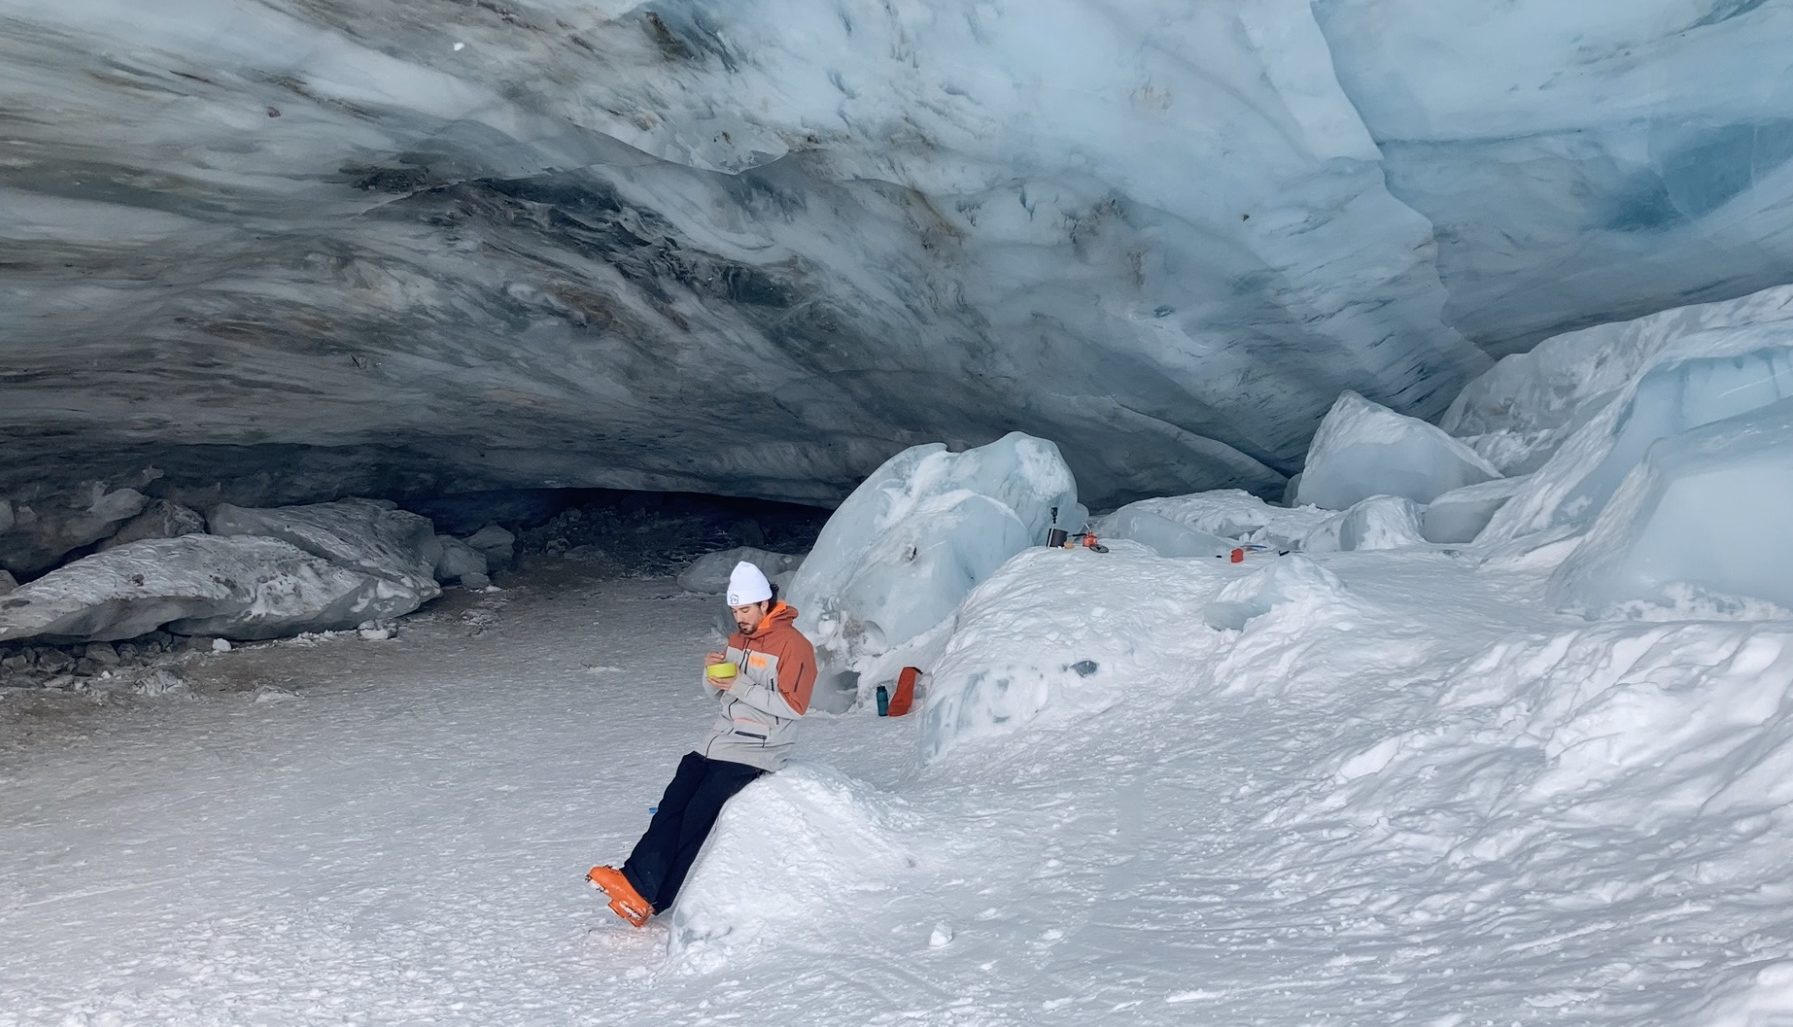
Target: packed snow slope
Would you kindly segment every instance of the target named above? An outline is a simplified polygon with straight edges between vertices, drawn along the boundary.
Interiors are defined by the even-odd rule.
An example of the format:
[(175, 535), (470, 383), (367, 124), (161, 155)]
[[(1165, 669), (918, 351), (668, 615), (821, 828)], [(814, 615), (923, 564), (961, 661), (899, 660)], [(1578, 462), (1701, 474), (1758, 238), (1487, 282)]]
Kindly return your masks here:
[(897, 721), (858, 712), (808, 722), (802, 758), (733, 800), (676, 908), (641, 932), (616, 921), (579, 878), (589, 864), (624, 856), (709, 708), (689, 672), (713, 638), (717, 600), (659, 581), (598, 581), (538, 568), (505, 593), (452, 592), (385, 643), (338, 636), (193, 657), (193, 691), (86, 707), (80, 698), (13, 693), (0, 700), (0, 1025), (122, 1024), (897, 1024), (1428, 1024), (1767, 1025), (1793, 1015), (1793, 893), (1784, 873), (1793, 809), (1793, 627), (1783, 621), (1592, 622), (1539, 607), (1546, 573), (1523, 560), (1493, 565), (1431, 548), (1226, 560), (1161, 558), (1120, 540), (1109, 554), (1029, 549), (971, 593), (934, 657), (927, 710)]
[(915, 443), (981, 444), (1016, 428), (1059, 443), (1092, 506), (1213, 486), (1276, 494), (1340, 391), (1429, 418), (1494, 357), (1563, 329), (1793, 280), (1793, 6), (1756, 0), (1515, 0), (1230, 0), (1224, 3), (622, 0), (390, 0), (81, 0), (52, 4), (0, 2), (0, 109), (7, 111), (0, 175), (0, 436), (9, 440), (0, 487), (161, 467), (175, 480), (262, 473), (280, 502), (519, 485), (602, 485), (835, 501), (894, 451)]

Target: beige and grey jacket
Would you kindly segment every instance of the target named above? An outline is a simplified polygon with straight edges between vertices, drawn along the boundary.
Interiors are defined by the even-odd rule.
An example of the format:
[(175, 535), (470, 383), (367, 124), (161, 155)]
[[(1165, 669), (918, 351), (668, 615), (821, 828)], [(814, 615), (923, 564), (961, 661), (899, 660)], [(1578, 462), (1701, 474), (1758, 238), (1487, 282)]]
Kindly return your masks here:
[[(736, 762), (772, 772), (783, 767), (794, 744), (798, 721), (807, 711), (816, 675), (814, 647), (794, 626), (797, 610), (777, 602), (751, 633), (735, 632), (729, 639), (726, 656), (739, 670), (729, 689), (716, 694), (722, 706), (716, 723), (696, 751), (709, 758)], [(716, 687), (706, 679), (706, 688)]]

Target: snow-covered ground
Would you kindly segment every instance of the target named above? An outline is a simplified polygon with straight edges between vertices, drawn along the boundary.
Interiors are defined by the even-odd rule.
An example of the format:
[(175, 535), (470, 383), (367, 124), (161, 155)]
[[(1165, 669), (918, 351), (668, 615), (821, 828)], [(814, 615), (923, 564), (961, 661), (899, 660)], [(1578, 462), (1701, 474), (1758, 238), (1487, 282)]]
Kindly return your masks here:
[[(717, 604), (666, 581), (597, 580), (570, 564), (524, 574), (504, 593), (450, 592), (383, 643), (346, 635), (193, 657), (194, 692), (80, 707), (33, 692), (0, 698), (0, 1024), (945, 1024), (1765, 1024), (1793, 1022), (1792, 729), (1787, 714), (1793, 622), (1593, 622), (1546, 610), (1547, 567), (1525, 557), (1485, 564), (1445, 549), (1326, 553), (1265, 589), (1245, 580), (1277, 560), (1165, 559), (1120, 542), (1110, 554), (1030, 549), (971, 594), (937, 660), (941, 690), (1007, 678), (1037, 700), (1037, 716), (978, 720), (976, 702), (941, 747), (943, 703), (898, 721), (856, 712), (809, 722), (802, 759), (736, 798), (675, 912), (640, 932), (615, 920), (579, 878), (590, 863), (622, 857), (709, 711), (691, 671), (713, 639)], [(1228, 598), (1265, 595), (1238, 631), (1209, 627), (1203, 611), (1229, 585)]]

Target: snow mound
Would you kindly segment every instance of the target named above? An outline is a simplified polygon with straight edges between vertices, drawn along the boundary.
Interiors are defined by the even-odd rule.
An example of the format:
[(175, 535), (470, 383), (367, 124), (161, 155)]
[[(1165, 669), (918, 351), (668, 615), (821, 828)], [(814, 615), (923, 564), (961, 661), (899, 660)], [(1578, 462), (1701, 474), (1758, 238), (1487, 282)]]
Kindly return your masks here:
[(1305, 538), (1300, 548), (1311, 553), (1337, 551), (1381, 550), (1396, 549), (1425, 542), (1421, 526), (1422, 508), (1411, 500), (1393, 496), (1373, 496), (1354, 505), (1347, 511), (1330, 519)]
[(1331, 512), (1312, 507), (1290, 508), (1272, 505), (1249, 493), (1235, 489), (1210, 491), (1175, 497), (1152, 498), (1135, 502), (1097, 520), (1093, 528), (1103, 537), (1127, 538), (1146, 541), (1127, 531), (1127, 518), (1148, 514), (1174, 522), (1203, 535), (1224, 540), (1222, 549), (1229, 548), (1238, 542), (1258, 542), (1280, 549), (1292, 548), (1316, 527), (1331, 516)]
[(1579, 528), (1595, 519), (1622, 481), (1655, 441), (1766, 406), (1793, 395), (1793, 319), (1704, 332), (1675, 339), (1581, 426), (1575, 430), (1489, 523), (1486, 540), (1502, 541), (1560, 526)]
[(1208, 626), (1217, 630), (1243, 631), (1252, 621), (1280, 608), (1296, 612), (1335, 604), (1348, 595), (1346, 587), (1336, 575), (1307, 557), (1293, 554), (1275, 559), (1270, 565), (1224, 587), (1204, 608), (1203, 617)]
[(1449, 491), (1432, 500), (1425, 508), (1422, 519), (1422, 534), (1426, 540), (1436, 543), (1466, 543), (1474, 541), (1485, 529), (1494, 516), (1526, 483), (1527, 477), (1512, 477), (1493, 480)]
[(1632, 600), (1658, 604), (1683, 598), (1672, 587), (1688, 586), (1725, 595), (1761, 599), (1793, 611), (1793, 534), (1787, 530), (1789, 511), (1793, 511), (1793, 401), (1783, 401), (1751, 414), (1722, 421), (1656, 443), (1643, 463), (1625, 481), (1575, 552), (1563, 563), (1551, 580), (1551, 597), (1560, 607), (1598, 615)]
[(745, 561), (758, 567), (769, 579), (774, 581), (799, 569), (804, 561), (804, 555), (779, 553), (751, 547), (739, 547), (699, 557), (678, 575), (677, 581), (682, 588), (695, 593), (720, 595), (726, 592), (730, 574), (737, 563)]
[(1371, 496), (1390, 495), (1425, 503), (1450, 490), (1500, 477), (1500, 472), (1473, 449), (1433, 425), (1400, 414), (1372, 402), (1352, 391), (1342, 393), (1322, 422), (1311, 443), (1296, 496), (1298, 505), (1311, 505), (1342, 511)]
[[(1324, 823), (1333, 833), (1322, 851), (1335, 860), (1351, 851), (1419, 884), (1384, 912), (1414, 924), (1456, 924), (1494, 915), (1513, 935), (1554, 934), (1565, 923), (1609, 933), (1628, 916), (1666, 925), (1715, 945), (1739, 936), (1732, 919), (1748, 922), (1763, 908), (1785, 904), (1783, 857), (1793, 784), (1793, 626), (1782, 624), (1604, 624), (1571, 630), (1508, 635), (1445, 671), (1432, 703), (1412, 706), (1404, 727), (1314, 768), (1331, 781), (1270, 821), (1284, 832)], [(1693, 988), (1670, 1001), (1699, 1009), (1610, 1017), (1611, 1022), (1775, 1024), (1790, 995), (1784, 970), (1759, 977), (1746, 956), (1724, 984)], [(1646, 932), (1627, 952), (1655, 960), (1679, 953), (1672, 946), (1649, 947)], [(1616, 950), (1597, 933), (1585, 951), (1595, 960)]]
[(792, 936), (809, 924), (828, 921), (830, 915), (865, 904), (868, 894), (898, 890), (902, 869), (916, 867), (921, 859), (911, 839), (919, 826), (901, 799), (825, 766), (799, 761), (748, 786), (729, 802), (670, 912), (669, 956), (693, 972), (719, 971), (743, 955), (791, 944)]
[(1016, 432), (994, 443), (958, 454), (938, 444), (916, 447), (892, 457), (853, 492), (833, 514), (790, 586), (790, 602), (800, 611), (798, 625), (815, 644), (825, 673), (858, 672), (868, 659), (924, 633), (949, 617), (967, 593), (1016, 553), (1043, 542), (1055, 507), (1062, 527), (1080, 528), (1085, 514), (1076, 503), (1076, 483), (1054, 444)]
[[(1793, 722), (1782, 710), (1793, 694), (1793, 632), (1787, 625), (1699, 624), (1614, 624), (1498, 642), (1450, 671), (1431, 720), (1338, 760), (1327, 806), (1397, 823), (1414, 810), (1431, 810), (1408, 823), (1432, 823), (1446, 833), (1407, 841), (1427, 847), (1462, 843), (1464, 860), (1499, 861), (1521, 855), (1538, 830), (1526, 813), (1573, 806), (1586, 824), (1605, 821), (1657, 832), (1676, 819), (1780, 808), (1793, 804)], [(1730, 858), (1745, 863), (1752, 855), (1739, 851)]]
[(966, 599), (938, 656), (932, 663), (922, 716), (923, 758), (931, 761), (970, 743), (1061, 729), (1080, 730), (1134, 689), (1152, 687), (1191, 688), (1206, 651), (1205, 641), (1190, 630), (1190, 614), (1220, 583), (1244, 572), (1218, 561), (1178, 561), (1120, 548), (1108, 554), (1040, 549), (1017, 556)]
[(394, 508), (389, 502), (362, 499), (349, 499), (336, 502), (279, 508), (244, 508), (222, 503), (206, 514), (211, 533), (222, 536), (254, 535), (281, 539), (308, 553), (344, 567), (387, 580), (415, 594), (411, 610), (442, 593), (435, 575), (441, 551), (432, 523), (425, 517)]
[(371, 618), (396, 616), (416, 608), (415, 593), (391, 582), (330, 564), (279, 540), (253, 536), (193, 535), (135, 542), (75, 561), (19, 588), (0, 601), (0, 641), (34, 637), (56, 642), (124, 640), (163, 627), (173, 632), (251, 640), (279, 637), (306, 631), (345, 629)]

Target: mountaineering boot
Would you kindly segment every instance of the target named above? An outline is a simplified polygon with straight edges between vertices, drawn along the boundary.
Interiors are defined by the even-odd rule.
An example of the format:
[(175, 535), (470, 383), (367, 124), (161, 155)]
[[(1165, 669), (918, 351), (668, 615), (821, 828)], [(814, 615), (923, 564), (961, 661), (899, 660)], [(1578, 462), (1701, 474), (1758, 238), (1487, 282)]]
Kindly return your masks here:
[(587, 880), (596, 888), (610, 897), (609, 908), (620, 917), (638, 928), (644, 926), (655, 911), (652, 905), (643, 899), (621, 871), (609, 866), (593, 866), (587, 875)]

